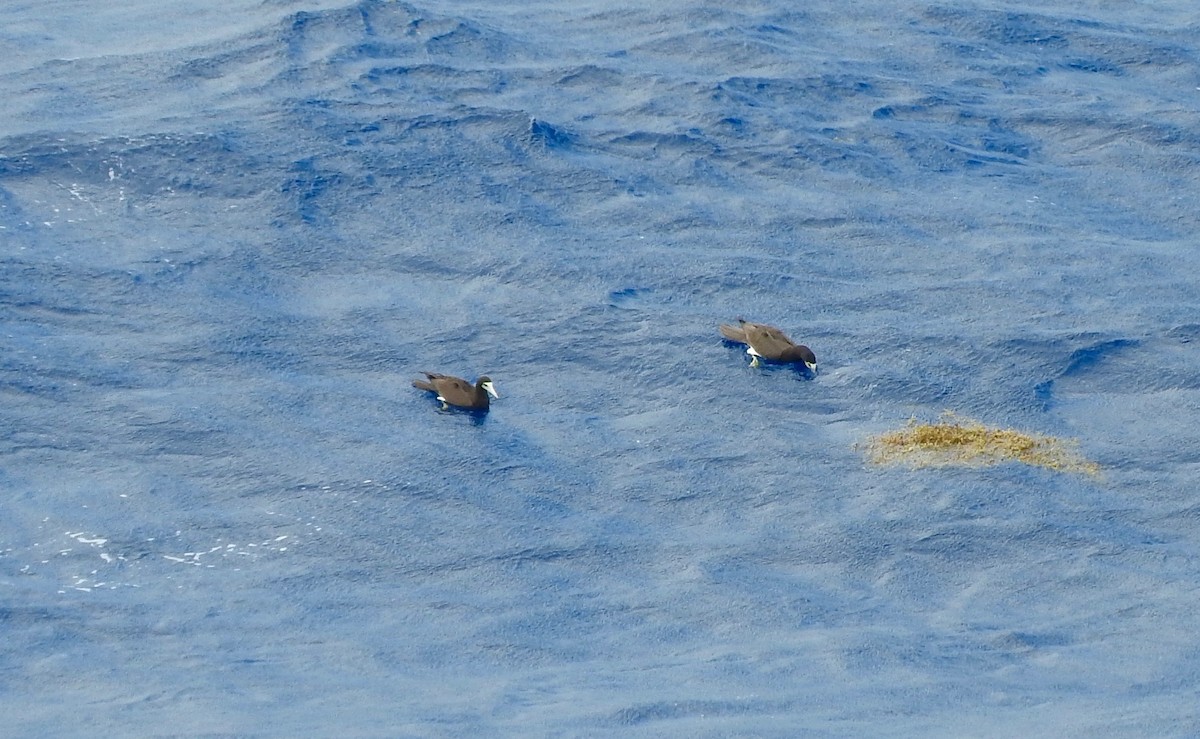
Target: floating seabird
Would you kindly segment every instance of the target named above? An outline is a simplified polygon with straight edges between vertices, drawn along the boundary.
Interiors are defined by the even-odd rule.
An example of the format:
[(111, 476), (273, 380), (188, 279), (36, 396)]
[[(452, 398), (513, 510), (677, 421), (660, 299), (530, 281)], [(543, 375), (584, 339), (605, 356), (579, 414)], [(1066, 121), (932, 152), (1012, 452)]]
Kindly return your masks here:
[(437, 373), (422, 372), (429, 380), (413, 380), (413, 386), (419, 389), (437, 393), (437, 400), (442, 401), (442, 410), (447, 410), (451, 406), (476, 410), (487, 410), (490, 404), (489, 396), (500, 398), (491, 379), (487, 375), (479, 377), (474, 385), (460, 378)]
[(739, 325), (721, 324), (719, 328), (721, 334), (728, 340), (749, 345), (746, 351), (753, 358), (750, 366), (758, 368), (760, 358), (767, 361), (789, 363), (802, 363), (810, 370), (815, 372), (817, 368), (817, 361), (813, 352), (807, 346), (795, 344), (779, 329), (769, 325), (752, 323), (738, 317)]

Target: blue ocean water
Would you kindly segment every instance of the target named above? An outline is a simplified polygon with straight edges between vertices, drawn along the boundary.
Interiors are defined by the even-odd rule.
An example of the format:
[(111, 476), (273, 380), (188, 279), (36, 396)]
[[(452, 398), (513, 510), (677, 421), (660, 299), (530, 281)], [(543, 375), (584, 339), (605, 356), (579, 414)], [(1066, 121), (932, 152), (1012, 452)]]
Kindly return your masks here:
[[(1200, 734), (1199, 257), (1200, 21), (1191, 2), (674, 2), (642, 4), (242, 0), (101, 4), (67, 1), (0, 8), (0, 259), (0, 702), (11, 736), (1193, 736)], [(948, 410), (1000, 426), (1073, 438), (1104, 470), (1096, 479), (1021, 466), (918, 470), (870, 465), (861, 446), (871, 436)], [(754, 368), (715, 329), (738, 316), (776, 324), (817, 352), (820, 373)], [(445, 412), (409, 383), (423, 370), (493, 378), (501, 397), (485, 417)]]

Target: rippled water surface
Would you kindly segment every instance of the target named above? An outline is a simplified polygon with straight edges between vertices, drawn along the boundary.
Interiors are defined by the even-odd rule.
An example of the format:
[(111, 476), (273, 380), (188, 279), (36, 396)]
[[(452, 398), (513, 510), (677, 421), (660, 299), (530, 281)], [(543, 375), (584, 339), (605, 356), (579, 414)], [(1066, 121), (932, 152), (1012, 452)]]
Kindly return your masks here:
[[(14, 736), (1193, 736), (1200, 732), (1200, 497), (1199, 25), (1191, 3), (809, 2), (516, 3), (311, 0), (88, 3), (66, 0), (0, 9), (0, 433), (0, 703)], [(1097, 479), (1011, 464), (979, 469), (872, 467), (861, 447), (871, 436), (948, 410), (994, 425), (1074, 439), (1104, 470)], [(816, 376), (777, 366), (755, 369), (715, 329), (738, 316), (775, 324), (817, 352)], [(409, 383), (423, 370), (492, 377), (501, 396), (486, 417), (447, 412)]]

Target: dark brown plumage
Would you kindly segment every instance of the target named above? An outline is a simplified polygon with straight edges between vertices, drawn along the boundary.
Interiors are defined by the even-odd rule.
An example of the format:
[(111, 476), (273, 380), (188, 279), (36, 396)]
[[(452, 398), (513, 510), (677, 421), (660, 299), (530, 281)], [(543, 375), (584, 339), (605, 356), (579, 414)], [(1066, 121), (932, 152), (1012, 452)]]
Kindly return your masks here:
[(437, 373), (422, 372), (429, 380), (413, 380), (413, 386), (419, 389), (437, 393), (437, 399), (443, 403), (442, 408), (447, 409), (451, 406), (475, 410), (486, 410), (490, 407), (489, 395), (499, 398), (491, 379), (485, 375), (478, 378), (477, 382), (473, 385), (460, 378)]
[(773, 362), (794, 363), (801, 363), (814, 372), (817, 368), (817, 361), (813, 352), (806, 346), (797, 344), (791, 340), (779, 329), (768, 325), (748, 322), (739, 317), (739, 325), (721, 324), (719, 328), (721, 334), (730, 341), (747, 344), (747, 353), (753, 357), (751, 366), (755, 367), (759, 366), (759, 358)]

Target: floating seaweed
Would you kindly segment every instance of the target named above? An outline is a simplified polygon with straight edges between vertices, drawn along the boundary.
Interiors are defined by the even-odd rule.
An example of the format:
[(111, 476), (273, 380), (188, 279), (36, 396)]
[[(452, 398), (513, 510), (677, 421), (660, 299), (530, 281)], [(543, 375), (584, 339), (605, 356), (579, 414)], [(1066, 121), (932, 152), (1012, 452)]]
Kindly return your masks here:
[(937, 423), (918, 423), (914, 418), (902, 429), (873, 437), (865, 445), (869, 458), (876, 464), (905, 463), (915, 467), (951, 466), (986, 466), (1008, 461), (1015, 461), (1059, 471), (1080, 473), (1092, 476), (1099, 476), (1100, 466), (1079, 454), (1075, 441), (1005, 429), (988, 427), (977, 421), (946, 411)]

